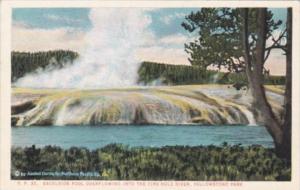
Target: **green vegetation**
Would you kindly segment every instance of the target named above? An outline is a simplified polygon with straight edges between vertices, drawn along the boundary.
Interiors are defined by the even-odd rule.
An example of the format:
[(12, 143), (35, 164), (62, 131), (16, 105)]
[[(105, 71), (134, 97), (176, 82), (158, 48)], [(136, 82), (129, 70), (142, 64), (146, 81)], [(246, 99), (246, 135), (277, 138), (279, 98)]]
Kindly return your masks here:
[[(289, 163), (276, 157), (274, 150), (255, 145), (248, 147), (242, 147), (238, 145), (230, 146), (224, 143), (222, 147), (212, 146), (197, 146), (193, 147), (187, 146), (167, 146), (160, 148), (153, 148), (141, 147), (131, 148), (118, 144), (110, 144), (105, 147), (91, 151), (85, 148), (73, 147), (65, 150), (59, 147), (53, 146), (48, 146), (41, 148), (32, 147), (24, 148), (16, 147), (12, 148), (12, 179), (90, 179), (113, 180), (248, 180), (252, 181), (269, 180), (287, 181), (291, 179), (291, 171)], [(97, 177), (71, 177), (27, 176), (23, 177), (14, 175), (16, 171), (25, 173), (30, 172), (95, 172), (100, 175)]]
[[(226, 68), (228, 71), (238, 73), (243, 71), (245, 75), (245, 61), (242, 37), (242, 32), (244, 27), (241, 13), (243, 9), (239, 8), (203, 8), (191, 13), (185, 17), (185, 21), (182, 23), (182, 27), (197, 38), (193, 41), (185, 44), (185, 50), (189, 55), (189, 60), (192, 65), (196, 65), (206, 70), (210, 67), (213, 67), (219, 70)], [(257, 41), (257, 34), (255, 34), (257, 27), (257, 9), (249, 9), (248, 23), (249, 37), (250, 40), (249, 49), (254, 49)], [(281, 20), (274, 20), (272, 11), (268, 10), (266, 13), (266, 39), (271, 38), (274, 31), (278, 29), (283, 24)], [(266, 68), (264, 72), (269, 72)]]
[[(144, 84), (150, 84), (158, 80), (163, 84), (172, 85), (202, 84), (216, 83), (219, 84), (226, 84), (247, 83), (247, 79), (245, 73), (226, 73), (217, 71), (209, 70), (204, 70), (200, 68), (202, 67), (197, 66), (177, 65), (173, 65), (161, 63), (149, 62), (143, 62), (140, 67), (138, 72), (139, 76), (138, 82)], [(285, 76), (269, 76), (265, 75), (265, 84), (274, 85), (281, 85), (285, 84)]]
[(46, 69), (61, 68), (69, 64), (73, 63), (73, 60), (77, 58), (80, 55), (77, 53), (72, 51), (62, 50), (54, 50), (56, 51), (38, 52), (31, 53), (29, 52), (12, 52), (11, 55), (11, 60), (12, 70), (11, 81), (13, 82), (15, 81), (19, 78), (23, 77), (25, 74), (37, 71), (37, 69)]

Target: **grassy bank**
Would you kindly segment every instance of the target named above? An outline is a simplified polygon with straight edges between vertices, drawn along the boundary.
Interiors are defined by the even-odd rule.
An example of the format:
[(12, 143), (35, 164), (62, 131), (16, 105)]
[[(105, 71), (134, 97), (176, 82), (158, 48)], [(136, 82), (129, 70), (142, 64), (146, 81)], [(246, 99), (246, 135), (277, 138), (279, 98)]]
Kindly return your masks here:
[[(260, 146), (242, 147), (237, 145), (233, 146), (229, 146), (225, 144), (221, 147), (213, 146), (199, 146), (195, 147), (183, 146), (168, 146), (160, 148), (149, 148), (141, 147), (131, 148), (118, 144), (110, 144), (105, 147), (94, 150), (90, 150), (83, 148), (74, 147), (65, 150), (59, 147), (51, 146), (40, 148), (33, 147), (23, 148), (16, 147), (12, 148), (12, 179), (90, 179), (113, 180), (239, 180), (262, 181), (266, 180), (271, 181), (286, 181), (291, 179), (291, 171), (289, 163), (279, 159), (274, 153), (273, 149), (268, 149)], [(96, 173), (98, 175), (93, 177), (91, 175), (83, 176), (55, 176), (47, 175), (41, 176), (38, 172), (43, 172), (46, 174), (53, 172), (69, 172), (73, 173), (88, 172)], [(35, 175), (17, 176), (15, 172), (26, 174), (37, 174)]]

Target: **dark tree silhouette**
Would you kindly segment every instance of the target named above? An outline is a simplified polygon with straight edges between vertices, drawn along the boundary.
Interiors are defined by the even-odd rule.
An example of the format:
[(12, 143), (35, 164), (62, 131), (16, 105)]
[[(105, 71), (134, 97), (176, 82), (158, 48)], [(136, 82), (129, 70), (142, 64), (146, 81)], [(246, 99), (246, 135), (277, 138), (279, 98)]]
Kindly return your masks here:
[[(266, 32), (267, 22), (267, 12), (266, 8), (255, 9), (257, 17), (257, 25), (255, 33), (258, 39), (253, 52), (250, 50), (249, 39), (249, 9), (243, 9), (242, 13), (243, 21), (243, 44), (246, 72), (251, 91), (254, 98), (253, 105), (261, 117), (263, 123), (273, 138), (277, 155), (282, 158), (290, 160), (291, 156), (291, 67), (291, 56), (292, 52), (291, 45), (292, 12), (290, 8), (288, 11), (287, 24), (287, 42), (285, 46), (279, 46), (275, 39), (270, 47), (270, 48), (266, 48), (266, 44), (267, 36)], [(277, 118), (272, 110), (270, 105), (267, 100), (263, 83), (263, 65), (267, 56), (271, 48), (281, 48), (286, 52), (287, 58), (286, 88), (285, 95), (285, 106), (284, 104), (285, 112), (284, 116), (281, 120)]]
[[(185, 45), (185, 50), (190, 56), (189, 60), (192, 65), (197, 65), (201, 67), (205, 70), (210, 67), (213, 67), (219, 69), (224, 68), (231, 72), (245, 72), (245, 65), (241, 32), (243, 29), (241, 14), (241, 9), (237, 8), (203, 8), (195, 13), (193, 12), (186, 17), (186, 21), (182, 23), (182, 26), (193, 35), (195, 36), (195, 40)], [(249, 9), (248, 23), (249, 37), (251, 41), (248, 48), (253, 49), (258, 40), (255, 34), (256, 26), (256, 13), (254, 9)], [(275, 21), (273, 18), (273, 14), (271, 11), (267, 11), (266, 20), (266, 37), (271, 39), (273, 31), (277, 29), (282, 24), (282, 20)]]

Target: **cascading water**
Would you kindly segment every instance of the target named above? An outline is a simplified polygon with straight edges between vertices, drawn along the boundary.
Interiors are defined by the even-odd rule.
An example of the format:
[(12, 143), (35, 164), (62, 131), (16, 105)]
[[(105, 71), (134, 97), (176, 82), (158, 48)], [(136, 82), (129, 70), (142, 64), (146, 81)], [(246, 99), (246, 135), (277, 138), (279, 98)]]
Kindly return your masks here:
[(85, 51), (80, 53), (80, 59), (70, 66), (62, 69), (49, 71), (49, 72), (42, 71), (35, 74), (29, 74), (24, 77), (19, 79), (14, 86), (21, 87), (44, 88), (77, 88), (84, 89), (88, 88), (119, 87), (130, 86), (135, 85), (137, 78), (137, 73), (139, 66), (139, 62), (136, 56), (135, 50), (143, 44), (144, 38), (148, 31), (147, 28), (151, 22), (151, 18), (146, 14), (146, 10), (139, 8), (102, 8), (100, 9), (92, 9), (90, 13), (89, 17), (92, 22), (93, 26), (86, 36), (89, 46)]
[[(34, 90), (30, 89), (27, 91), (23, 89), (13, 94), (12, 111), (12, 119), (13, 125), (20, 126), (43, 125), (90, 125), (113, 124), (191, 124), (214, 125), (255, 125), (256, 121), (247, 102), (241, 103), (246, 98), (240, 95), (243, 99), (237, 99), (236, 91), (228, 89), (220, 86), (212, 87), (190, 86), (177, 87), (142, 88), (95, 90), (59, 90), (46, 92), (42, 90)], [(273, 101), (272, 106), (275, 110), (275, 113), (280, 113), (280, 101), (277, 102)], [(216, 93), (216, 89), (223, 91), (227, 93)], [(18, 101), (18, 97), (23, 99), (23, 102)], [(212, 94), (207, 93), (212, 91)]]

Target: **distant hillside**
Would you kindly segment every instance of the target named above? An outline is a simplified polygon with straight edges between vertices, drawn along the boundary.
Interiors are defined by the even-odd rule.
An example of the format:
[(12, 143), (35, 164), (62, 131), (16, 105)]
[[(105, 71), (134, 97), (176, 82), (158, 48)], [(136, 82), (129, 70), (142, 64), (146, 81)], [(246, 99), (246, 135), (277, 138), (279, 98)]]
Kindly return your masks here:
[[(247, 79), (244, 73), (236, 74), (238, 73), (230, 73), (230, 74), (222, 72), (215, 71), (209, 70), (211, 71), (205, 71), (196, 66), (180, 65), (173, 65), (161, 63), (149, 62), (143, 62), (140, 67), (138, 72), (139, 76), (138, 82), (142, 84), (148, 85), (155, 84), (181, 85), (192, 84), (205, 84), (212, 83), (223, 84), (246, 83)], [(285, 83), (285, 76), (265, 76), (265, 84), (282, 85)]]
[(11, 62), (12, 70), (11, 81), (13, 82), (17, 80), (19, 78), (23, 77), (25, 74), (34, 72), (38, 70), (38, 69), (42, 69), (42, 70), (47, 68), (49, 70), (56, 68), (61, 68), (69, 64), (72, 64), (75, 59), (79, 56), (79, 54), (75, 52), (66, 50), (54, 50), (56, 51), (36, 52), (33, 53), (29, 52), (17, 52), (13, 51), (11, 54)]

